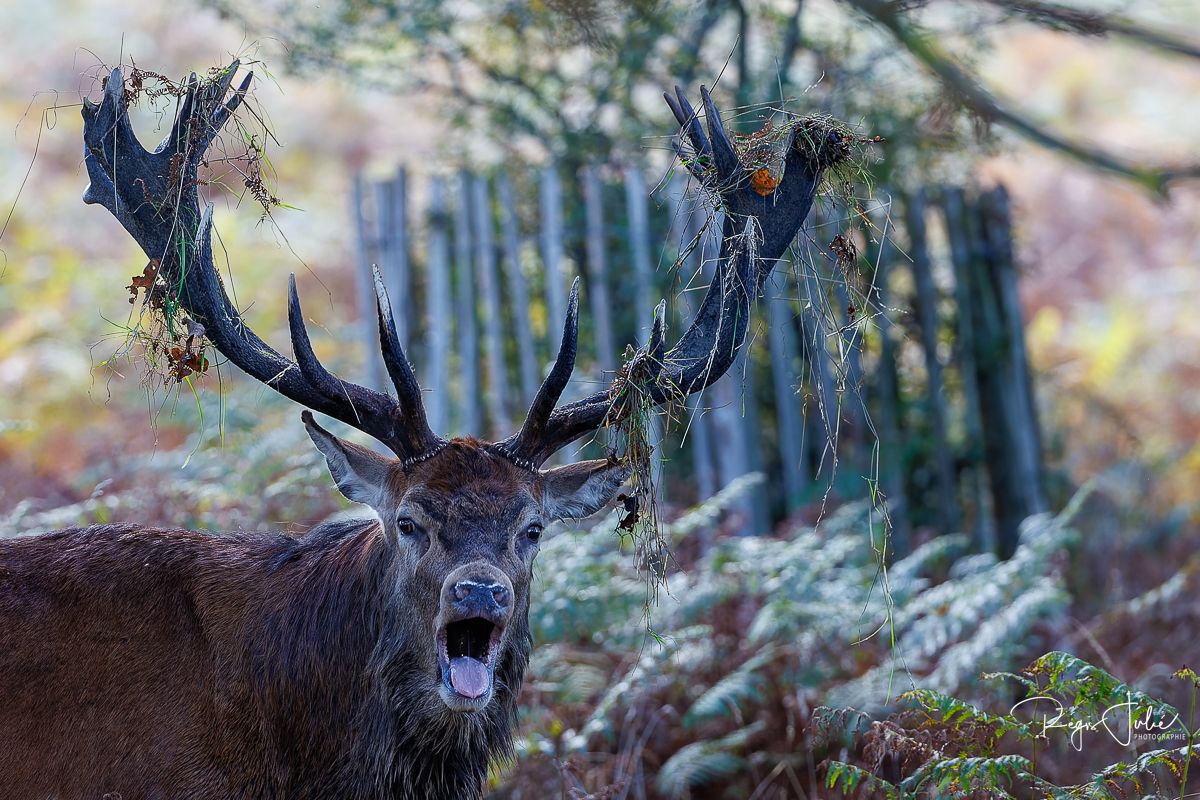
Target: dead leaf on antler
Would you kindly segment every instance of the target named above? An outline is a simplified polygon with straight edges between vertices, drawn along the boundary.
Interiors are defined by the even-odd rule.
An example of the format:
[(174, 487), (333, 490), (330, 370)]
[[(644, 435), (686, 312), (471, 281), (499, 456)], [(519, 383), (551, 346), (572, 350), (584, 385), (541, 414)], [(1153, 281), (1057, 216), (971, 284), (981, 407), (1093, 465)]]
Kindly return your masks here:
[(193, 374), (203, 374), (209, 369), (209, 361), (203, 354), (203, 344), (197, 340), (195, 336), (189, 336), (186, 340), (183, 347), (164, 345), (162, 349), (167, 361), (167, 377), (180, 383)]
[(131, 295), (129, 299), (129, 304), (133, 304), (137, 301), (138, 289), (151, 290), (155, 282), (159, 268), (160, 262), (156, 259), (150, 261), (145, 268), (142, 275), (138, 276), (133, 276), (131, 284), (125, 287), (130, 291)]
[(617, 495), (617, 501), (621, 503), (626, 513), (626, 514), (618, 524), (618, 529), (628, 531), (632, 531), (637, 524), (640, 518), (640, 500), (636, 494), (630, 494), (622, 493)]
[(831, 251), (837, 259), (838, 266), (844, 271), (851, 269), (856, 263), (858, 253), (857, 248), (853, 241), (844, 234), (839, 233), (830, 241), (829, 246)]
[(132, 277), (131, 284), (126, 287), (131, 293), (129, 300), (130, 304), (136, 303), (139, 289), (145, 291), (144, 300), (151, 308), (161, 311), (165, 309), (167, 297), (166, 287), (158, 281), (160, 270), (160, 260), (154, 259), (149, 262), (141, 275)]

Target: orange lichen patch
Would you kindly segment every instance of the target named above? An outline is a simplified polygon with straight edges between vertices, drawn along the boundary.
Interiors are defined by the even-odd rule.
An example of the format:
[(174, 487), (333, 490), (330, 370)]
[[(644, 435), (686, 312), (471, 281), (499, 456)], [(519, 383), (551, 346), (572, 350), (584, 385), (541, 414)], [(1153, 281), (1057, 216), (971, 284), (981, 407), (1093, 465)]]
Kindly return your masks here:
[(761, 196), (766, 196), (772, 193), (778, 185), (778, 181), (767, 168), (761, 168), (754, 171), (750, 178), (751, 187)]

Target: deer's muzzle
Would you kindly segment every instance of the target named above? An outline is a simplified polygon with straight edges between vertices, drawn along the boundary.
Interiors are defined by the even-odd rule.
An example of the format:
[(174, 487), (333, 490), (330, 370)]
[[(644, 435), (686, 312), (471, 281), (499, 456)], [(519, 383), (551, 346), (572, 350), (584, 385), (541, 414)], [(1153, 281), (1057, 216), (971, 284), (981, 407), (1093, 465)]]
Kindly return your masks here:
[(468, 712), (483, 709), (491, 699), (494, 692), (495, 668), (502, 645), (504, 632), (512, 613), (512, 586), (510, 580), (496, 568), (486, 564), (473, 564), (455, 570), (447, 577), (442, 588), (436, 638), (442, 698), (451, 710)]

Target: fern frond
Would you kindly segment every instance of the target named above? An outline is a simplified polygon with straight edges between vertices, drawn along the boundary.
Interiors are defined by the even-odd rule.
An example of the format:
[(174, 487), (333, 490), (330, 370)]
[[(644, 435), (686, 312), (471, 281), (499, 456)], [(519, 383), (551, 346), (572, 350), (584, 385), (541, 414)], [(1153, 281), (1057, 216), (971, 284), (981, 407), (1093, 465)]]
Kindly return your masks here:
[(903, 781), (899, 786), (906, 791), (912, 791), (936, 789), (940, 798), (944, 792), (965, 793), (985, 791), (996, 797), (1009, 797), (1003, 784), (1011, 784), (1015, 781), (1029, 778), (1032, 767), (1030, 760), (1018, 755), (1004, 755), (990, 758), (972, 757), (961, 757), (941, 759), (932, 759)]
[(746, 765), (745, 757), (731, 752), (743, 748), (749, 739), (763, 730), (766, 723), (758, 722), (718, 739), (696, 741), (682, 748), (670, 757), (660, 768), (656, 784), (661, 793), (672, 798), (690, 798), (692, 790), (717, 779), (744, 769)]
[(900, 596), (916, 592), (925, 587), (921, 579), (932, 568), (942, 565), (948, 566), (957, 562), (970, 546), (970, 540), (965, 534), (951, 534), (934, 538), (922, 544), (911, 553), (891, 566), (889, 573), (893, 594)]
[(991, 728), (999, 735), (1012, 732), (1023, 738), (1031, 738), (1032, 734), (1028, 725), (1009, 715), (993, 715), (985, 712), (973, 705), (931, 689), (920, 688), (907, 691), (900, 697), (900, 701), (907, 701), (938, 718), (938, 722), (959, 725), (966, 722)]
[(867, 729), (871, 721), (870, 715), (852, 708), (831, 708), (827, 706), (819, 706), (813, 711), (809, 724), (809, 729), (813, 739), (814, 747), (821, 748), (837, 743), (849, 746), (856, 735)]
[[(1157, 777), (1153, 771), (1155, 767), (1164, 766), (1177, 778), (1181, 777), (1184, 765), (1189, 755), (1189, 746), (1171, 750), (1156, 750), (1142, 754), (1132, 762), (1117, 762), (1093, 774), (1087, 782), (1076, 785), (1061, 787), (1056, 796), (1073, 800), (1125, 800), (1129, 795), (1121, 783), (1130, 783), (1141, 799), (1150, 800), (1158, 795), (1147, 793), (1148, 786), (1143, 784), (1151, 784), (1160, 789)], [(1200, 755), (1200, 747), (1192, 746), (1191, 755)]]
[(898, 800), (902, 797), (900, 788), (894, 784), (882, 779), (863, 769), (837, 760), (831, 760), (825, 764), (826, 773), (825, 780), (826, 788), (839, 791), (845, 794), (853, 795), (863, 791), (869, 791), (888, 800)]
[(1054, 613), (1064, 611), (1070, 600), (1059, 582), (1042, 578), (1029, 590), (1020, 595), (1004, 608), (979, 624), (975, 631), (963, 641), (948, 648), (940, 656), (936, 667), (926, 678), (927, 685), (946, 691), (955, 691), (978, 674), (981, 666), (1001, 661), (1006, 650), (1024, 646), (1026, 635), (1035, 622)]
[(682, 718), (683, 726), (690, 728), (717, 717), (732, 715), (749, 702), (761, 698), (764, 680), (758, 671), (775, 657), (775, 648), (768, 646), (719, 681), (698, 697)]
[(1073, 655), (1060, 651), (1052, 651), (1037, 659), (1025, 671), (1029, 674), (1047, 680), (1041, 691), (1072, 697), (1072, 705), (1100, 714), (1114, 706), (1126, 706), (1133, 716), (1133, 723), (1154, 714), (1166, 718), (1179, 716), (1179, 711), (1172, 706), (1126, 684), (1103, 669)]

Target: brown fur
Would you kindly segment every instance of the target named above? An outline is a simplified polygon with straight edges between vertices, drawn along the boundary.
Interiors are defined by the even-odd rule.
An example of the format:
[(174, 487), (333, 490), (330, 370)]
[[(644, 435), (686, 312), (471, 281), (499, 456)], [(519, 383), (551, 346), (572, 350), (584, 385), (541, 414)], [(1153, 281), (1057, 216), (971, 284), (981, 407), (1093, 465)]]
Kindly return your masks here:
[[(0, 542), (0, 761), (0, 796), (16, 798), (478, 798), (490, 760), (510, 757), (515, 702), (531, 646), (528, 629), (529, 583), (537, 544), (521, 536), (530, 519), (546, 519), (550, 477), (517, 466), (471, 440), (454, 440), (434, 457), (403, 471), (395, 460), (379, 466), (386, 477), (377, 510), (384, 521), (323, 525), (301, 538), (271, 533), (210, 534), (110, 524)], [(433, 633), (449, 575), (480, 569), (513, 587), (512, 617), (504, 631), (491, 702), (479, 712), (451, 711), (441, 699)], [(420, 518), (421, 532), (405, 535), (396, 529), (397, 513)], [(624, 472), (598, 461), (590, 471), (618, 484)]]

